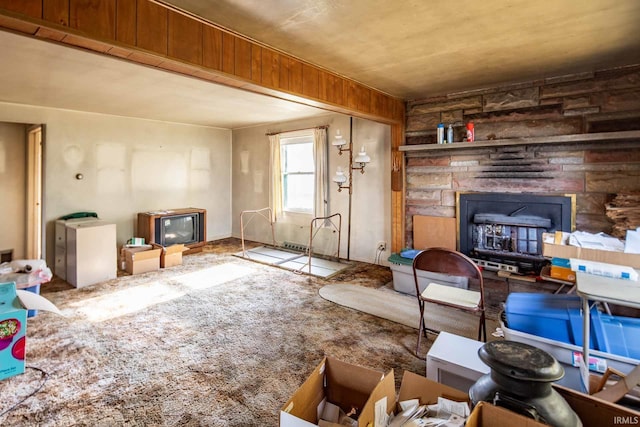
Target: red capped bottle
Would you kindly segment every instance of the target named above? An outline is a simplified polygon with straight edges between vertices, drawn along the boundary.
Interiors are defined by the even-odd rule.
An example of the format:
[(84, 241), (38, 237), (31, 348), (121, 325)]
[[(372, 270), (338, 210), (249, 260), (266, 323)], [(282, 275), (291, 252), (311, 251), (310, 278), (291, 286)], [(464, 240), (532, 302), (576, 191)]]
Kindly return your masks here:
[(467, 136), (466, 138), (467, 142), (474, 142), (475, 140), (475, 133), (473, 121), (466, 124), (466, 126), (467, 131), (466, 132)]

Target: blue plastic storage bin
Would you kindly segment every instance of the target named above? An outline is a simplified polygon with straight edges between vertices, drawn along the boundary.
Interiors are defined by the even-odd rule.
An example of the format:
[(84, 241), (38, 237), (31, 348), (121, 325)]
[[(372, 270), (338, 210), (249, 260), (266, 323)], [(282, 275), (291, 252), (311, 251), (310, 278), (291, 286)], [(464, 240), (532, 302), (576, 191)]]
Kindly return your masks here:
[[(506, 301), (505, 310), (507, 327), (514, 330), (574, 345), (582, 346), (583, 338), (583, 318), (581, 312), (582, 303), (580, 297), (573, 295), (564, 295), (533, 293), (510, 293)], [(599, 350), (599, 342), (598, 335), (593, 327), (590, 330), (590, 349)], [(597, 322), (601, 315), (594, 307), (591, 312), (591, 323)]]
[(620, 316), (615, 316), (604, 314), (599, 314), (601, 315), (592, 322), (592, 327), (597, 337), (599, 345), (599, 350), (605, 352), (636, 359), (640, 359), (640, 319)]

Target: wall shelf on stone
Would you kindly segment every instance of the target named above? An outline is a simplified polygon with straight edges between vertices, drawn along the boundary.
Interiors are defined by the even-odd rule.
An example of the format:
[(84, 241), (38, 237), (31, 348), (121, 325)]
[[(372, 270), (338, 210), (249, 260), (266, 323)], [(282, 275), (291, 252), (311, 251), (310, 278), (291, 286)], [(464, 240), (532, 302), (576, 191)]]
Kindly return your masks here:
[(499, 146), (532, 145), (553, 144), (568, 144), (583, 143), (606, 142), (630, 140), (636, 140), (640, 143), (640, 130), (634, 130), (630, 131), (606, 132), (599, 133), (579, 134), (553, 136), (531, 137), (515, 138), (492, 140), (479, 140), (472, 143), (464, 142), (458, 142), (447, 144), (429, 144), (401, 145), (398, 150), (407, 152), (411, 151), (442, 150), (468, 149)]

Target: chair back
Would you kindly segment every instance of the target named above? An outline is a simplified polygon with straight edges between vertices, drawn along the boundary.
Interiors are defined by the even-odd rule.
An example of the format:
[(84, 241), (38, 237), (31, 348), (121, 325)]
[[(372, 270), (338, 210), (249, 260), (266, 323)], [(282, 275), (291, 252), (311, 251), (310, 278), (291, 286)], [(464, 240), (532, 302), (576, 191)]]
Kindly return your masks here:
[(481, 295), (480, 303), (482, 309), (484, 305), (484, 286), (482, 273), (478, 266), (468, 257), (460, 252), (444, 248), (429, 248), (419, 253), (414, 259), (413, 264), (414, 279), (417, 295), (421, 295), (418, 283), (418, 270), (446, 274), (453, 276), (464, 276), (469, 278), (469, 283), (474, 284), (479, 287)]

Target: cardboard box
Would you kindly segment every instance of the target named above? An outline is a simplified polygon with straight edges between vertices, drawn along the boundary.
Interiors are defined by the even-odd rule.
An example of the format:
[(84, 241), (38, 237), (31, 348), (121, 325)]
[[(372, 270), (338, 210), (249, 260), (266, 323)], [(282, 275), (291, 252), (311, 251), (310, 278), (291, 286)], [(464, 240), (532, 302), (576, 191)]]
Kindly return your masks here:
[(57, 308), (45, 298), (37, 294), (22, 290), (16, 290), (16, 282), (0, 283), (0, 380), (24, 373), (25, 369), (26, 335), (28, 310), (43, 310), (55, 312), (61, 314)]
[[(428, 404), (436, 404), (439, 397), (460, 402), (469, 402), (469, 397), (468, 393), (457, 389), (431, 380), (427, 378), (408, 371), (404, 371), (398, 396), (398, 402), (414, 399), (419, 399), (421, 405)], [(399, 410), (399, 406), (395, 409)]]
[(584, 427), (596, 427), (620, 425), (640, 425), (640, 412), (628, 408), (590, 395), (585, 394), (569, 388), (554, 384), (554, 389), (566, 400), (569, 405), (582, 421)]
[(125, 260), (125, 270), (131, 274), (139, 274), (147, 272), (159, 270), (160, 268), (160, 257), (162, 250), (149, 245), (142, 247), (123, 247), (124, 258)]
[[(620, 425), (640, 425), (640, 413), (629, 408), (594, 397), (554, 383), (554, 388), (567, 402), (580, 419), (584, 427), (596, 427)], [(505, 427), (520, 426), (527, 427), (548, 426), (502, 407), (498, 407), (486, 402), (480, 402), (476, 406), (467, 420), (465, 427)]]
[(539, 427), (548, 426), (547, 424), (541, 423), (531, 418), (528, 418), (515, 412), (491, 404), (487, 402), (479, 402), (474, 408), (466, 422), (465, 427), (512, 427), (516, 426), (521, 427)]
[(167, 268), (179, 265), (182, 265), (182, 256), (183, 252), (187, 250), (184, 244), (176, 244), (166, 247), (160, 246), (162, 245), (153, 244), (154, 248), (162, 250), (160, 256), (160, 268)]
[(551, 265), (550, 272), (550, 276), (557, 279), (566, 281), (575, 282), (576, 278), (575, 272), (570, 268), (562, 267), (554, 265)]
[[(337, 405), (345, 412), (349, 412), (353, 408), (357, 408), (358, 414), (357, 423), (358, 427), (365, 427), (374, 422), (374, 415), (376, 402), (383, 401), (387, 404), (387, 413), (393, 411), (395, 403), (395, 383), (393, 369), (387, 374), (374, 370), (340, 361), (330, 357), (325, 357), (313, 371), (307, 379), (281, 409), (280, 414), (280, 427), (302, 427), (317, 426), (320, 421), (320, 416), (327, 402)], [(338, 424), (322, 422), (323, 426), (338, 426)]]
[(27, 324), (27, 312), (19, 303), (16, 297), (15, 283), (0, 284), (0, 380), (23, 373), (25, 369), (26, 330)]
[(627, 253), (584, 248), (568, 245), (569, 233), (562, 233), (561, 237), (556, 240), (555, 233), (543, 233), (543, 256), (552, 258), (554, 257), (570, 259), (573, 258), (599, 262), (627, 266), (640, 269), (640, 254)]

